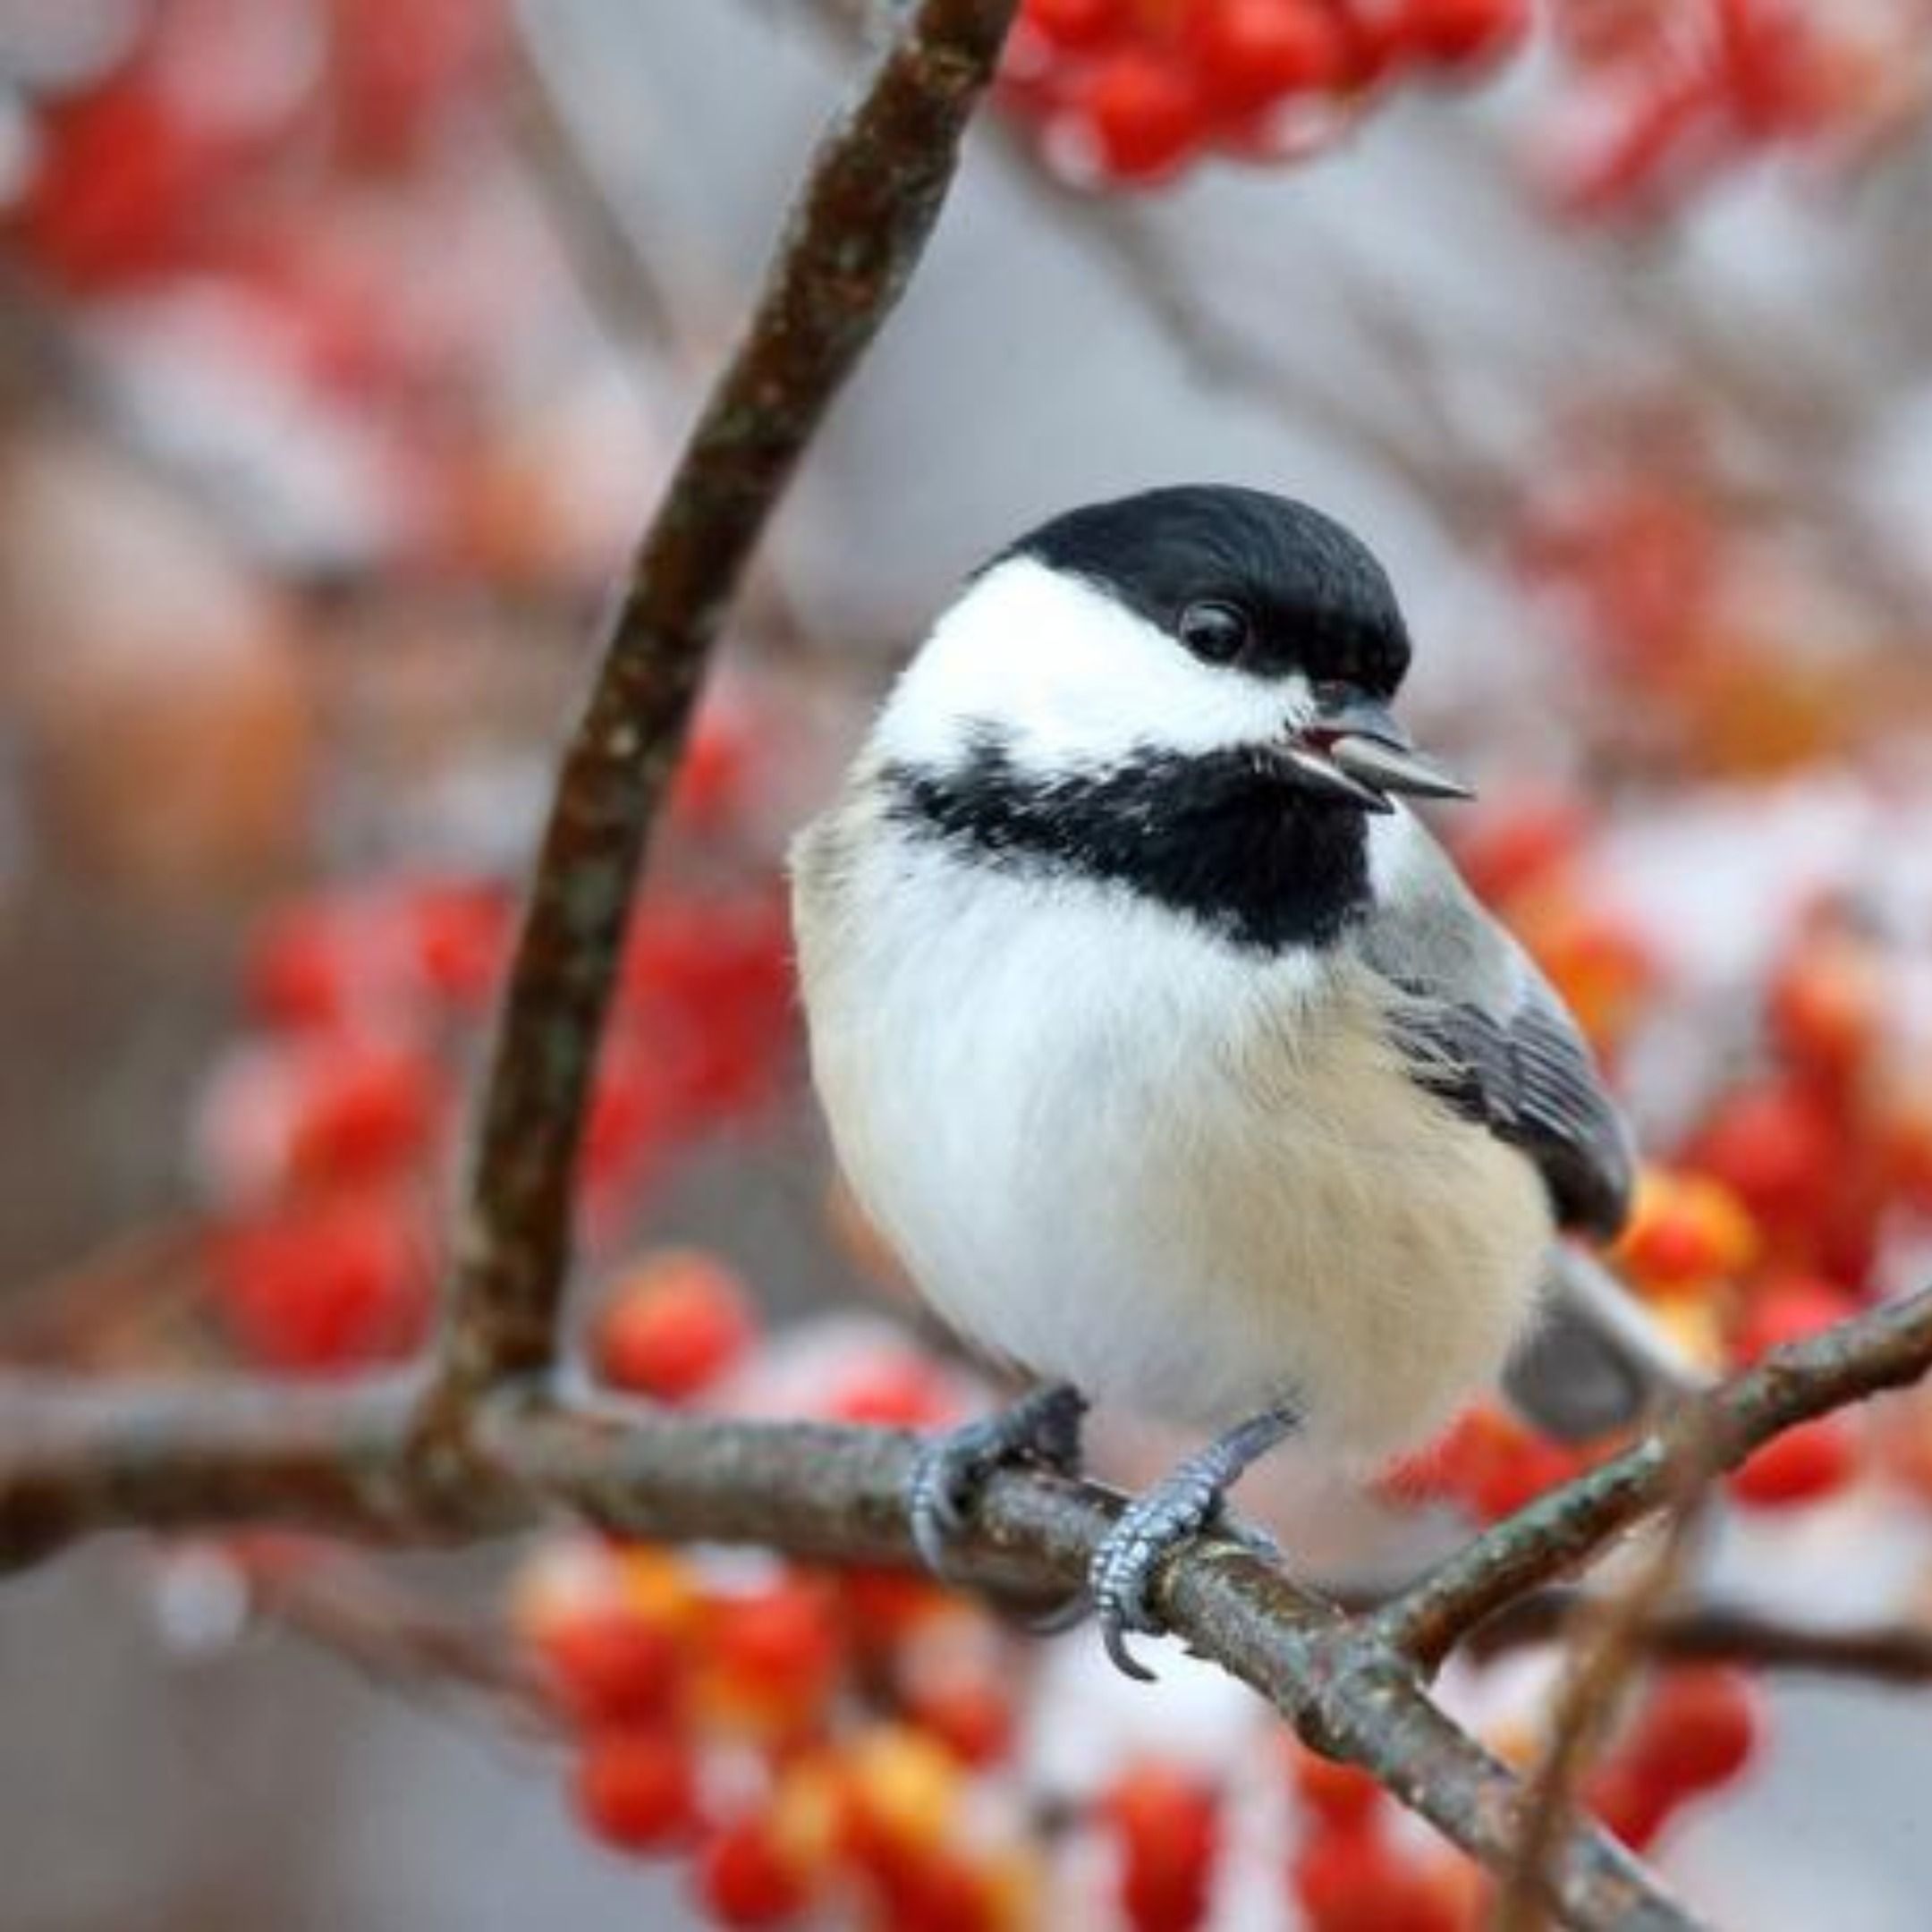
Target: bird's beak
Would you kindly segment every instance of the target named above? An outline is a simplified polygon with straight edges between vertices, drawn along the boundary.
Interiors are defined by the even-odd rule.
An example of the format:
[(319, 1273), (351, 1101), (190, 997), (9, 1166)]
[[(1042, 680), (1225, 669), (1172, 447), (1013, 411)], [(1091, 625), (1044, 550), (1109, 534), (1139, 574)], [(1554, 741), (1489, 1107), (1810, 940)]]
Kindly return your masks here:
[(1475, 797), (1473, 788), (1416, 750), (1411, 741), (1385, 704), (1360, 692), (1325, 703), (1310, 724), (1298, 732), (1287, 750), (1288, 759), (1312, 787), (1365, 809), (1383, 813), (1394, 809), (1389, 794), (1466, 800)]

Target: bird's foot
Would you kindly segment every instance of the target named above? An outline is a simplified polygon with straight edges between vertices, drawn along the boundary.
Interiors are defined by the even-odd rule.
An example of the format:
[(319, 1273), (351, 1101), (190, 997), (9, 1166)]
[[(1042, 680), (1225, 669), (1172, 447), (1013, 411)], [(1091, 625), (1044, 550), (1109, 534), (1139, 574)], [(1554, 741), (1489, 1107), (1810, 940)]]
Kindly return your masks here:
[(1080, 1463), (1080, 1426), (1088, 1404), (1071, 1385), (1056, 1384), (1034, 1390), (1004, 1411), (964, 1425), (920, 1447), (910, 1475), (908, 1498), (913, 1540), (929, 1571), (949, 1581), (949, 1544), (963, 1527), (966, 1516), (988, 1479), (998, 1468), (1016, 1462), (1073, 1476)]
[(1162, 1565), (1180, 1547), (1207, 1530), (1220, 1530), (1255, 1553), (1271, 1559), (1280, 1554), (1272, 1538), (1258, 1529), (1234, 1520), (1225, 1508), (1225, 1491), (1253, 1460), (1292, 1431), (1294, 1418), (1284, 1411), (1257, 1417), (1214, 1442), (1131, 1501), (1094, 1553), (1089, 1573), (1089, 1589), (1107, 1654), (1124, 1674), (1141, 1681), (1153, 1681), (1156, 1674), (1139, 1661), (1127, 1640), (1131, 1633), (1160, 1634), (1166, 1627), (1153, 1607), (1153, 1589)]

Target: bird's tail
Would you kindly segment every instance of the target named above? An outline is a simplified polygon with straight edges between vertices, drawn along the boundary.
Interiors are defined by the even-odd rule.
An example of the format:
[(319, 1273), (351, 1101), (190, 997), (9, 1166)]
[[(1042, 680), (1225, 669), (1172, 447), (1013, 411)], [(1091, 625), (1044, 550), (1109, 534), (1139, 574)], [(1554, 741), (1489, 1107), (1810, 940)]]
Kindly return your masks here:
[(1505, 1397), (1530, 1423), (1563, 1440), (1581, 1440), (1608, 1433), (1707, 1385), (1712, 1377), (1689, 1360), (1640, 1301), (1596, 1258), (1570, 1243), (1558, 1243), (1551, 1250), (1545, 1313), (1511, 1361), (1503, 1379)]

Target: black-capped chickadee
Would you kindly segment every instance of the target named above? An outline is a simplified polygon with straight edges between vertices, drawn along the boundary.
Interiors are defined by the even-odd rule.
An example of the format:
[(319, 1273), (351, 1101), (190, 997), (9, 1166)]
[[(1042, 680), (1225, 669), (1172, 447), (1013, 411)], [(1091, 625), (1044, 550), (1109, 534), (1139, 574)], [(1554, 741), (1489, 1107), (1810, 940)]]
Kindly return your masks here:
[[(1077, 509), (1038, 528), (978, 572), (902, 675), (834, 808), (803, 832), (792, 854), (794, 910), (815, 1076), (846, 1179), (936, 1308), (963, 1336), (1041, 1385), (1012, 1410), (935, 1443), (919, 1462), (911, 1502), (920, 1546), (936, 1568), (979, 1483), (1008, 1455), (1072, 1467), (1087, 1397), (1216, 1433), (1213, 1442), (1131, 1504), (1093, 1562), (1089, 1589), (1112, 1654), (1138, 1675), (1123, 1632), (1157, 1628), (1148, 1589), (1160, 1559), (1215, 1518), (1239, 1472), (1292, 1430), (1347, 1463), (1367, 1467), (1426, 1440), (1502, 1368), (1530, 1322), (1557, 1231), (1610, 1236), (1625, 1218), (1632, 1166), (1626, 1132), (1561, 1001), (1400, 800), (1469, 795), (1412, 745), (1389, 711), (1411, 650), (1388, 578), (1357, 538), (1305, 505), (1244, 488), (1184, 486)], [(1609, 1355), (1623, 1394), (1641, 1381), (1648, 1345), (1612, 1307)]]

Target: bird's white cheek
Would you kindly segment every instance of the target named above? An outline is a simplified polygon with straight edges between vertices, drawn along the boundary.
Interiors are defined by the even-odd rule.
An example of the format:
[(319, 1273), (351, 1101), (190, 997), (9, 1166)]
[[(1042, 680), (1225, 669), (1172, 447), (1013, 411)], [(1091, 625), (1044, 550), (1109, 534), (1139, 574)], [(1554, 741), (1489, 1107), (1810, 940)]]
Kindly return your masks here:
[(981, 578), (945, 617), (902, 677), (880, 721), (875, 742), (886, 758), (932, 764), (951, 763), (962, 754), (970, 728), (989, 724), (998, 727), (1020, 759), (1046, 770), (1103, 767), (1149, 749), (1190, 753), (1268, 741), (1308, 721), (1315, 708), (1305, 681), (1296, 678), (1260, 680), (1199, 661), (1160, 629), (1093, 587), (1018, 558)]

